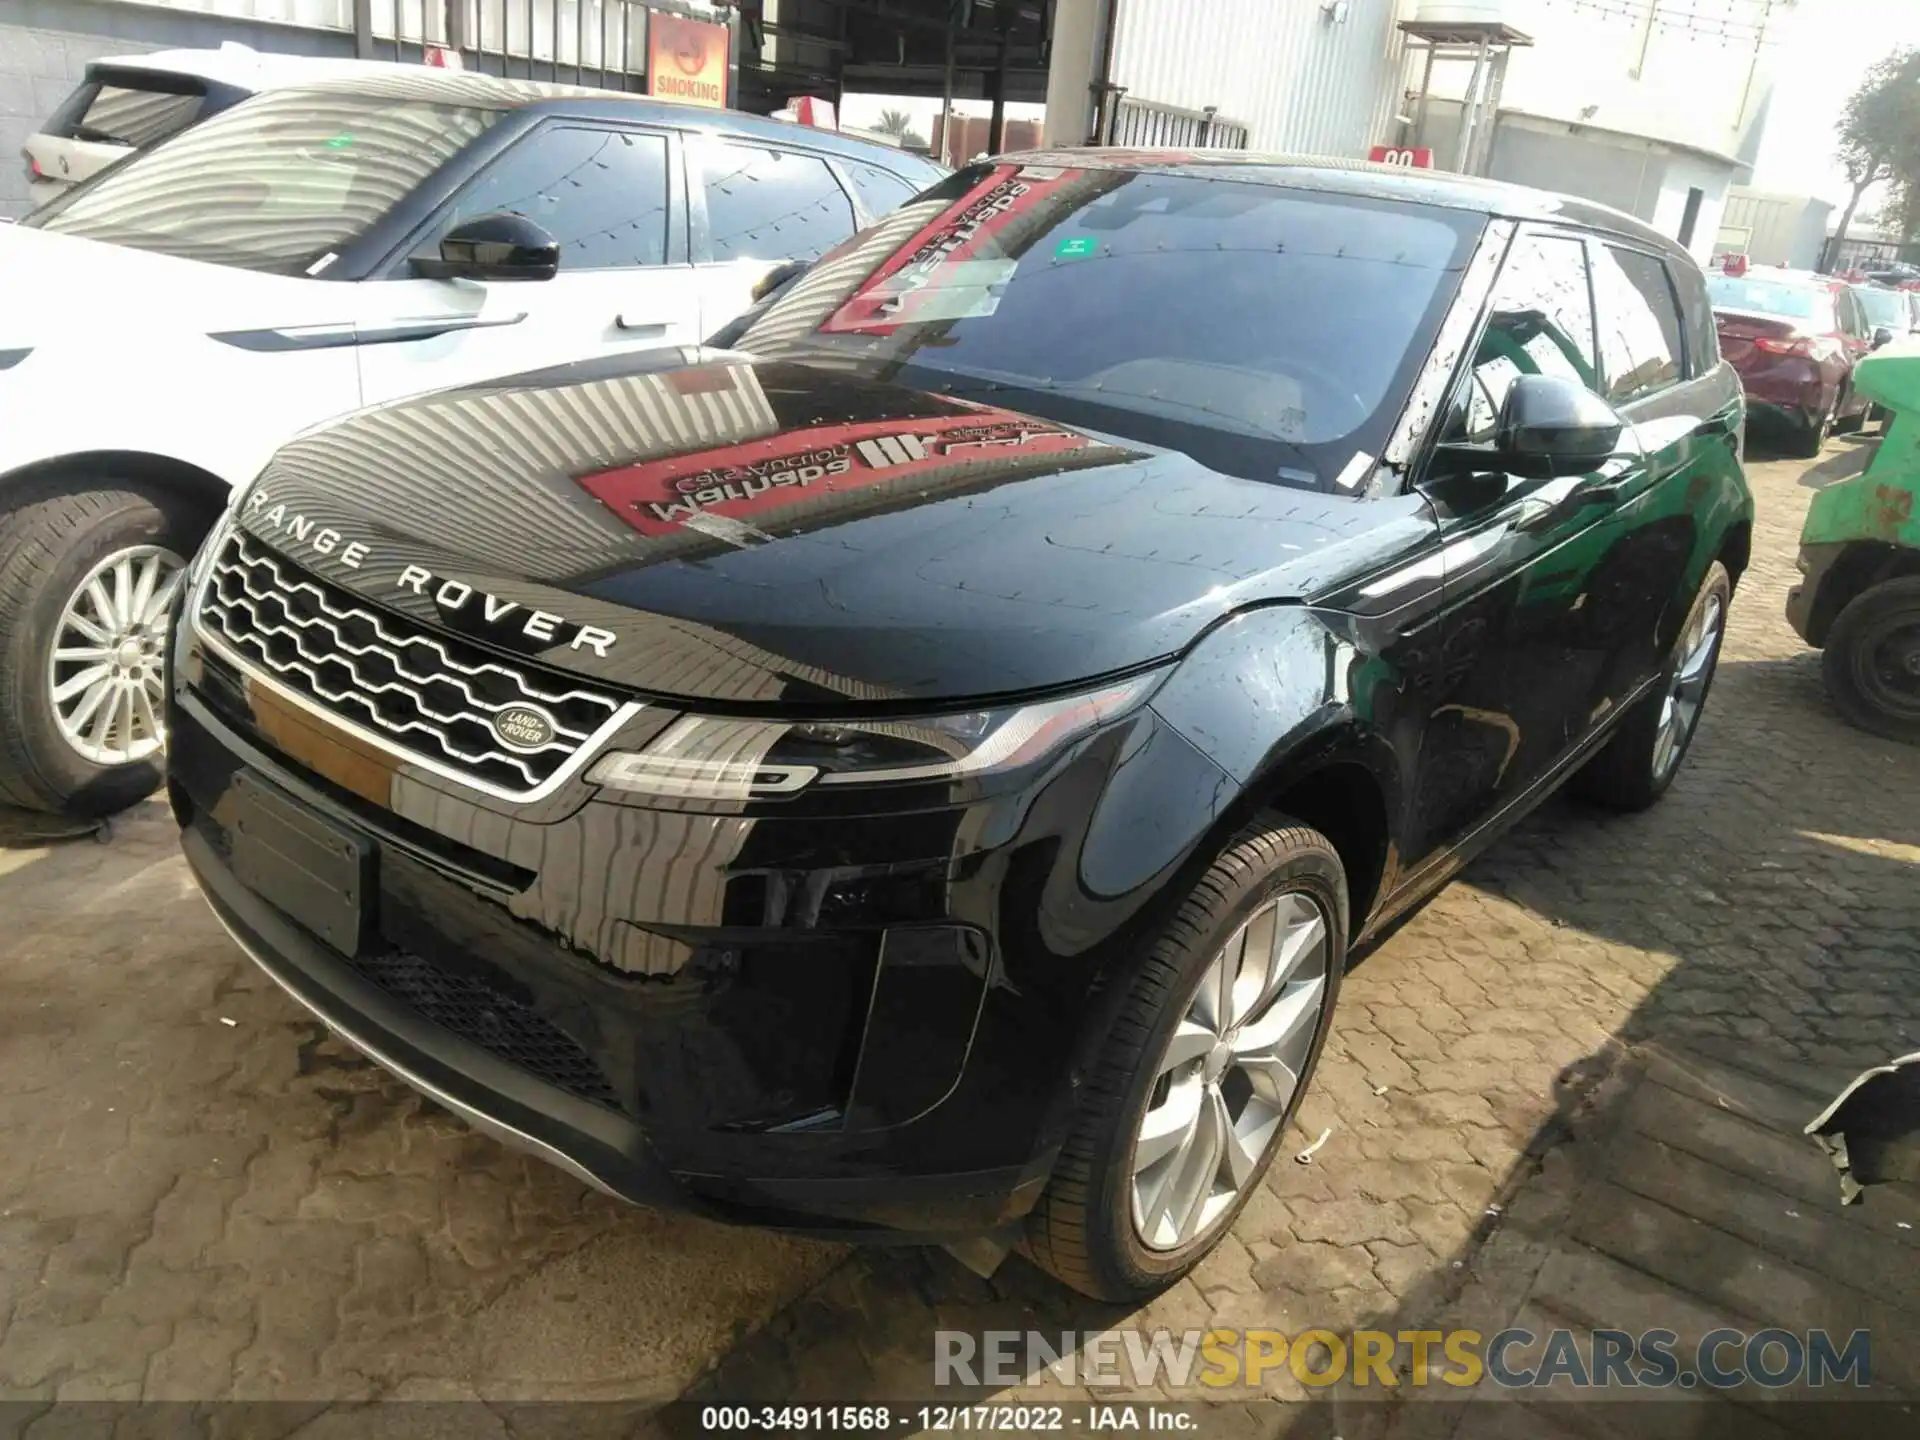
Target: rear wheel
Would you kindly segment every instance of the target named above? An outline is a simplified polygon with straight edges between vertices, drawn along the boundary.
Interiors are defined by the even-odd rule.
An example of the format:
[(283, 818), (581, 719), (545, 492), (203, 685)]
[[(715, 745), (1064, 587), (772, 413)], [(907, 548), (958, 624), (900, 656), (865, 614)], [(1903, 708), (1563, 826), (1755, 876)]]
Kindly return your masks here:
[(1047, 1190), (1029, 1220), (1027, 1249), (1037, 1263), (1068, 1285), (1098, 1299), (1129, 1303), (1177, 1282), (1217, 1244), (1265, 1174), (1320, 1055), (1344, 968), (1348, 925), (1345, 877), (1337, 853), (1321, 834), (1278, 817), (1241, 831), (1200, 879), (1134, 976), (1086, 1086), (1086, 1097)]
[(1616, 811), (1646, 810), (1664, 794), (1679, 771), (1695, 735), (1717, 667), (1731, 595), (1731, 580), (1723, 564), (1713, 562), (1671, 652), (1657, 687), (1623, 719), (1614, 738), (1574, 776), (1570, 789), (1579, 797)]
[(1863, 406), (1848, 413), (1854, 402), (1854, 397), (1849, 390), (1842, 392), (1836, 403), (1832, 423), (1832, 430), (1836, 433), (1852, 433), (1860, 430), (1864, 425), (1869, 407)]
[(1824, 680), (1834, 703), (1851, 723), (1869, 732), (1920, 745), (1920, 576), (1879, 583), (1854, 598), (1837, 616), (1829, 632), (1822, 659)]
[(164, 743), (161, 667), (168, 607), (211, 517), (164, 490), (129, 481), (69, 475), (37, 484), (18, 494), (0, 522), (0, 698), (10, 723), (0, 728), (0, 804), (80, 815), (108, 815), (142, 798), (159, 784)]

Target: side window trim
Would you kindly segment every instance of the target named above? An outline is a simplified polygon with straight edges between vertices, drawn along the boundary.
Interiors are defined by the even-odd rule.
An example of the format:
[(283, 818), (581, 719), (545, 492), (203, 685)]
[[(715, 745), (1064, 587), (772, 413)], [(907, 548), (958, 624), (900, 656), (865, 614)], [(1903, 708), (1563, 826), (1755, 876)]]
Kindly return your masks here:
[(1427, 361), (1415, 378), (1399, 420), (1383, 448), (1379, 474), (1396, 474), (1397, 482), (1368, 489), (1368, 495), (1412, 492), (1423, 482), (1432, 453), (1441, 440), (1456, 397), (1465, 383), (1473, 383), (1473, 359), (1486, 325), (1497, 283), (1520, 227), (1512, 219), (1494, 215), (1469, 258), (1452, 306), (1443, 318)]
[[(674, 225), (675, 214), (683, 213), (686, 193), (680, 131), (666, 126), (557, 115), (546, 117), (512, 137), (461, 178), (389, 252), (374, 278), (409, 278), (408, 263), (428, 237), (436, 232), (446, 216), (456, 208), (461, 198), (520, 150), (548, 134), (568, 129), (643, 135), (663, 139), (668, 149), (665, 171), (667, 188), (666, 251), (663, 267), (631, 267), (652, 269), (686, 265), (688, 252), (686, 227)], [(598, 274), (625, 267), (602, 267), (589, 270), (575, 269), (575, 274)]]
[(827, 154), (821, 157), (848, 200), (854, 213), (856, 233), (866, 228), (879, 218), (869, 212), (860, 194), (843, 165), (843, 157)]

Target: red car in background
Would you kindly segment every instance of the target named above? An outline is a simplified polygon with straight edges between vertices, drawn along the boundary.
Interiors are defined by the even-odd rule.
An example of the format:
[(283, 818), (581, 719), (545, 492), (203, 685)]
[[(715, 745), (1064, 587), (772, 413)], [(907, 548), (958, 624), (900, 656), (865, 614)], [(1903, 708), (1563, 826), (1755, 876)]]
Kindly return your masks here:
[(1793, 454), (1813, 457), (1831, 432), (1859, 426), (1869, 403), (1852, 389), (1854, 364), (1873, 349), (1873, 327), (1852, 288), (1837, 278), (1811, 272), (1745, 265), (1733, 256), (1722, 271), (1708, 273), (1708, 286), (1723, 356), (1741, 375), (1751, 414), (1783, 422)]

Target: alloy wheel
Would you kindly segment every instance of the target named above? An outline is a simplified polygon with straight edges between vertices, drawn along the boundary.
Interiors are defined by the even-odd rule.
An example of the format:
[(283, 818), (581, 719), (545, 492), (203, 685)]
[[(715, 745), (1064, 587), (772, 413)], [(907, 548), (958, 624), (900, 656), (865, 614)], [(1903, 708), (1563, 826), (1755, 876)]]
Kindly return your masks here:
[(59, 731), (70, 747), (85, 759), (100, 766), (118, 766), (147, 759), (164, 745), (162, 661), (168, 609), (184, 573), (185, 561), (173, 551), (154, 545), (135, 545), (113, 552), (93, 567), (72, 592), (57, 622), (49, 665), (49, 697)]
[(1664, 699), (1652, 761), (1656, 780), (1664, 780), (1679, 762), (1699, 718), (1723, 634), (1725, 614), (1724, 598), (1717, 593), (1710, 593), (1689, 626), (1678, 648), (1683, 658), (1673, 673)]
[(1132, 1150), (1131, 1203), (1136, 1233), (1147, 1248), (1164, 1252), (1188, 1245), (1232, 1209), (1278, 1137), (1319, 1030), (1328, 977), (1329, 927), (1320, 905), (1305, 893), (1287, 892), (1267, 900), (1212, 958), (1183, 1016), (1162, 1054)]

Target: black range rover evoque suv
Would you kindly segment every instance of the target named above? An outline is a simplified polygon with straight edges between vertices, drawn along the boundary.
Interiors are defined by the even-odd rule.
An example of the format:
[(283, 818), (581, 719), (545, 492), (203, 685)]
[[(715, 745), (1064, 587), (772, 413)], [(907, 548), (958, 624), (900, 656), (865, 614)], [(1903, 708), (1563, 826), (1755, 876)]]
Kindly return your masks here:
[(746, 1222), (881, 1239), (1017, 1238), (1068, 1284), (1118, 1300), (1167, 1285), (1214, 1245), (1271, 1159), (1326, 1037), (1346, 958), (1564, 780), (1607, 807), (1643, 808), (1667, 790), (1695, 733), (1750, 534), (1739, 380), (1720, 362), (1700, 271), (1681, 249), (1623, 214), (1479, 181), (1223, 155), (1101, 152), (1022, 156), (965, 169), (793, 279), (711, 348), (578, 366), (395, 403), (290, 443), (234, 505), (194, 564), (170, 652), (171, 797), (192, 869), (224, 924), (271, 977), (370, 1056), (474, 1122), (620, 1195)]

